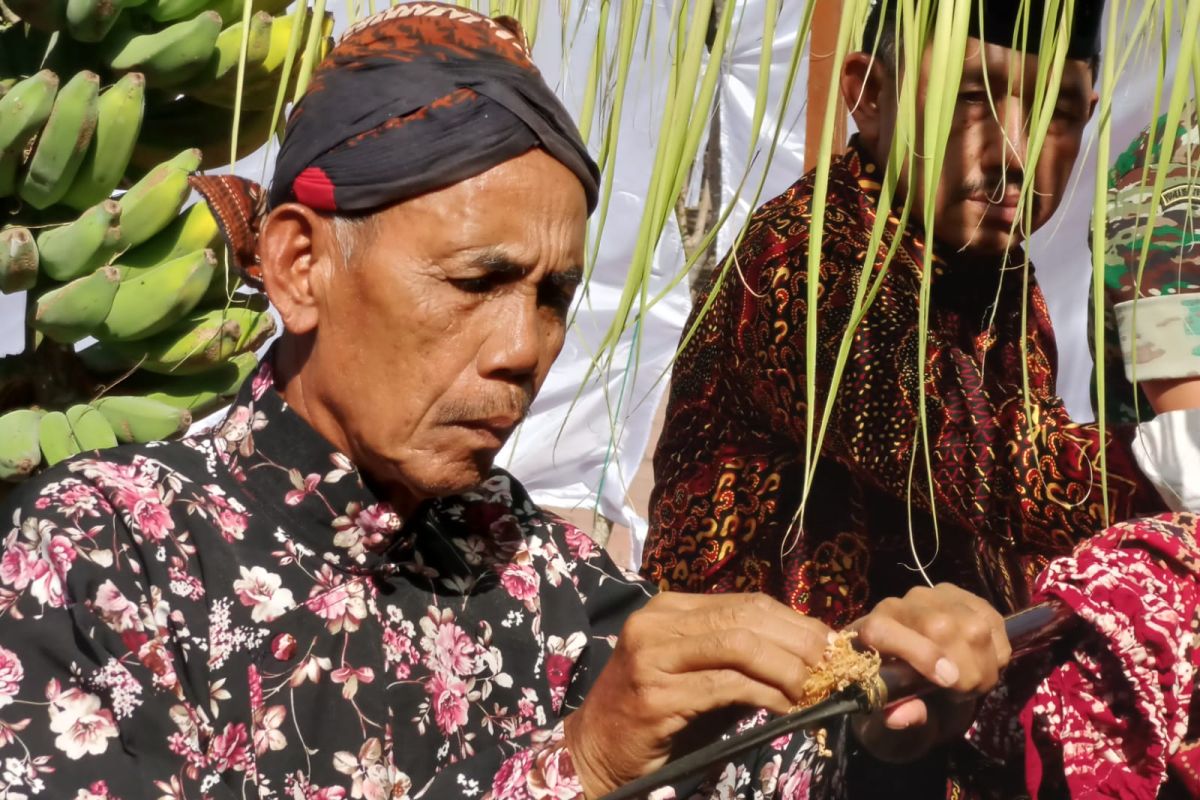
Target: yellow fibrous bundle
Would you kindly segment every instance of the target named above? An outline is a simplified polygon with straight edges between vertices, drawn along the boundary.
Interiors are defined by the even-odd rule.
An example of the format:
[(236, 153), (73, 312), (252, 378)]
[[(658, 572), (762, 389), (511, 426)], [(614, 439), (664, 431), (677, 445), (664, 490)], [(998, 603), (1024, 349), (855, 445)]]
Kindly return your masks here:
[(832, 635), (821, 662), (812, 668), (803, 689), (803, 693), (793, 708), (803, 709), (825, 700), (833, 694), (855, 684), (870, 688), (878, 674), (881, 662), (880, 656), (873, 650), (859, 650), (852, 645), (856, 632), (844, 630)]

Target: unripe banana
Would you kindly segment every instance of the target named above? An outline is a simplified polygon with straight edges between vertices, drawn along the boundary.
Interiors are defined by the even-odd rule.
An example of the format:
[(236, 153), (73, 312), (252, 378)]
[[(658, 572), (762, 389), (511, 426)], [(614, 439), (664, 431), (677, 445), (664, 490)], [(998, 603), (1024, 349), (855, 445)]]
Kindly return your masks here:
[(79, 354), (81, 358), (99, 365), (121, 363), (128, 367), (137, 366), (146, 371), (161, 374), (191, 375), (211, 369), (239, 354), (253, 351), (275, 332), (275, 322), (270, 312), (235, 307), (194, 312), (178, 324), (150, 338), (133, 342), (101, 341)]
[(90, 273), (107, 264), (118, 251), (120, 244), (120, 206), (115, 200), (105, 200), (83, 214), (73, 222), (54, 228), (45, 229), (37, 238), (37, 245), (40, 256), (40, 268), (47, 276), (56, 281), (65, 282)]
[(144, 177), (120, 198), (121, 212), (121, 244), (123, 248), (132, 248), (148, 240), (163, 229), (175, 219), (191, 191), (187, 177), (199, 167), (201, 156), (199, 150), (185, 150), (168, 162), (161, 164)]
[[(242, 19), (246, 0), (218, 0), (210, 4), (211, 8), (220, 14), (226, 25)], [(291, 4), (292, 0), (252, 0), (252, 12), (264, 12), (273, 16), (282, 12)]]
[(4, 4), (23, 21), (40, 30), (53, 32), (61, 29), (66, 23), (66, 14), (67, 0), (4, 0)]
[(102, 41), (115, 24), (124, 7), (122, 0), (67, 0), (66, 15), (66, 27), (72, 38), (78, 41), (92, 43)]
[(79, 453), (81, 449), (72, 432), (71, 426), (65, 414), (59, 411), (51, 411), (43, 416), (39, 422), (38, 434), (40, 450), (47, 464), (52, 466), (63, 460)]
[(156, 267), (166, 262), (197, 251), (216, 247), (219, 242), (220, 232), (217, 223), (206, 202), (200, 200), (181, 213), (165, 228), (143, 244), (122, 254), (115, 265), (121, 272), (123, 281), (133, 272)]
[(0, 231), (0, 292), (9, 293), (28, 290), (36, 284), (39, 270), (39, 256), (33, 235), (28, 229), (20, 227), (11, 227)]
[(102, 414), (111, 426), (118, 440), (125, 443), (158, 441), (170, 438), (187, 430), (191, 422), (190, 412), (163, 403), (138, 396), (108, 396), (92, 402), (92, 406)]
[(80, 278), (44, 294), (36, 300), (32, 323), (33, 327), (55, 341), (62, 343), (72, 343), (92, 334), (108, 314), (119, 286), (119, 272), (111, 267), (103, 267), (90, 275)]
[(127, 74), (98, 99), (98, 120), (95, 134), (74, 181), (61, 201), (81, 212), (108, 198), (117, 187), (124, 176), (131, 159), (141, 127), (145, 109), (145, 78), (141, 73), (134, 72)]
[(143, 396), (189, 411), (194, 418), (202, 417), (228, 403), (237, 393), (243, 383), (254, 371), (258, 363), (257, 356), (252, 352), (245, 352), (235, 356), (228, 362), (219, 365), (213, 369), (198, 374), (179, 377), (168, 377), (154, 376), (155, 380), (147, 385), (150, 389)]
[(49, 119), (42, 131), (19, 188), (20, 197), (36, 208), (44, 209), (56, 203), (66, 194), (83, 160), (94, 133), (97, 119), (99, 78), (95, 73), (85, 70), (76, 74), (59, 92)]
[(212, 0), (149, 0), (148, 4), (143, 8), (143, 12), (158, 22), (171, 22), (185, 18), (189, 18), (212, 5)]
[(246, 73), (247, 79), (256, 74), (259, 67), (271, 52), (273, 19), (269, 14), (259, 12), (251, 17), (249, 28), (240, 21), (223, 30), (217, 40), (215, 49), (207, 64), (190, 82), (198, 88), (206, 88), (216, 83), (236, 91), (243, 39), (246, 39)]
[(97, 450), (116, 446), (118, 442), (114, 430), (103, 414), (91, 406), (84, 404), (78, 404), (69, 408), (65, 413), (75, 439), (82, 451)]
[(217, 260), (212, 250), (202, 250), (165, 263), (153, 269), (138, 272), (121, 283), (108, 315), (93, 334), (99, 339), (107, 341), (133, 341), (151, 336), (169, 327), (187, 315), (198, 304), (210, 285)]
[(140, 34), (129, 28), (111, 37), (109, 67), (118, 72), (137, 70), (145, 74), (148, 85), (157, 88), (179, 85), (197, 73), (209, 61), (222, 28), (222, 21), (218, 14), (208, 11), (154, 33)]
[(0, 480), (19, 480), (31, 474), (41, 462), (41, 453), (39, 445), (39, 424), (42, 413), (32, 409), (18, 409), (0, 416)]
[(51, 115), (59, 88), (59, 78), (51, 70), (43, 70), (15, 84), (0, 100), (0, 150), (23, 150), (29, 139), (42, 129)]

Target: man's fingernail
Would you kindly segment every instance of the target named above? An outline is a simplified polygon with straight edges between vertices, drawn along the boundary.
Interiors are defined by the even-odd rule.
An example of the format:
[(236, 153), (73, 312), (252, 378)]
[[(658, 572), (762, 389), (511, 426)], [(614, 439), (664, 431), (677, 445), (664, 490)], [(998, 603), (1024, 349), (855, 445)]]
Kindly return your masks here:
[(959, 679), (959, 671), (957, 667), (953, 662), (946, 658), (940, 658), (935, 665), (935, 673), (938, 680), (942, 685), (947, 687), (952, 685)]

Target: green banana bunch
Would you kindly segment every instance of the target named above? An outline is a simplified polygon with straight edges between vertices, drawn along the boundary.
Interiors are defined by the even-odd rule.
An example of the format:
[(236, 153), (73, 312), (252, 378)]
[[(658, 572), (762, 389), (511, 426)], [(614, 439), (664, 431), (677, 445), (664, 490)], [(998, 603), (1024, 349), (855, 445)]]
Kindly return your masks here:
[(78, 41), (92, 43), (102, 41), (113, 27), (124, 8), (123, 0), (67, 0), (66, 13), (66, 28), (72, 38)]
[(61, 202), (79, 211), (83, 211), (108, 198), (119, 185), (127, 170), (141, 129), (145, 106), (145, 78), (141, 73), (133, 72), (127, 74), (100, 96), (98, 103), (98, 120), (95, 134), (73, 183)]
[(133, 341), (150, 337), (179, 321), (198, 305), (212, 281), (217, 259), (212, 250), (201, 250), (164, 263), (157, 267), (137, 272), (120, 283), (110, 309), (102, 324), (93, 333), (101, 341)]
[(115, 265), (121, 272), (123, 281), (133, 272), (154, 268), (163, 263), (197, 251), (216, 247), (219, 241), (220, 233), (216, 220), (205, 201), (199, 201), (177, 216), (170, 224), (147, 241), (122, 255)]
[(39, 426), (42, 413), (31, 409), (17, 409), (0, 416), (0, 480), (19, 480), (31, 474), (41, 462), (41, 452), (39, 444)]
[(138, 71), (144, 73), (148, 85), (158, 88), (176, 86), (190, 79), (207, 64), (212, 55), (222, 27), (221, 17), (216, 12), (208, 11), (153, 33), (139, 33), (136, 29), (127, 27), (116, 32), (106, 40), (109, 67), (117, 72)]
[(98, 410), (87, 404), (78, 404), (68, 408), (65, 413), (75, 439), (82, 451), (96, 450), (116, 446), (118, 442), (114, 430), (105, 417)]
[(128, 385), (132, 388), (145, 389), (145, 397), (189, 411), (194, 418), (200, 418), (225, 405), (235, 396), (243, 383), (256, 369), (258, 362), (257, 356), (252, 351), (237, 354), (227, 362), (201, 373), (179, 377), (165, 377), (146, 373), (140, 381), (135, 377)]
[(137, 366), (146, 371), (158, 374), (191, 375), (209, 370), (242, 353), (252, 352), (275, 332), (275, 321), (269, 312), (234, 306), (193, 312), (176, 325), (151, 337), (131, 342), (100, 341), (78, 354), (91, 369), (100, 372), (112, 372), (114, 364), (119, 369)]
[[(270, 30), (270, 48), (262, 60), (248, 59), (241, 100), (243, 109), (263, 110), (273, 109), (284, 77), (283, 70), (290, 47), (296, 20), (291, 14), (274, 18)], [(238, 96), (236, 89), (236, 68), (224, 79), (188, 86), (188, 95), (212, 105), (233, 108)], [(332, 15), (326, 14), (322, 21), (322, 44), (318, 52), (318, 60), (322, 59), (330, 48), (333, 25)], [(298, 39), (301, 47), (306, 42), (313, 23), (313, 16), (307, 15)], [(286, 94), (290, 94), (299, 73), (294, 67), (289, 78), (289, 87)]]
[(65, 414), (60, 411), (51, 411), (42, 416), (39, 422), (38, 435), (40, 450), (47, 464), (51, 466), (80, 452), (81, 448), (72, 431), (71, 425)]
[(120, 249), (120, 204), (112, 200), (103, 200), (71, 223), (45, 230), (36, 238), (42, 272), (55, 281), (68, 281), (93, 272), (108, 263)]
[(66, 344), (73, 343), (92, 334), (107, 317), (120, 284), (118, 271), (111, 267), (104, 267), (89, 275), (75, 280), (43, 294), (35, 301), (33, 317), (31, 323), (33, 327), (55, 341)]
[(85, 70), (76, 74), (58, 93), (51, 113), (40, 135), (18, 190), (21, 198), (36, 208), (44, 209), (58, 202), (66, 194), (85, 156), (95, 130), (98, 112), (99, 77), (95, 73)]
[(30, 138), (42, 129), (51, 115), (59, 89), (59, 77), (49, 70), (43, 70), (13, 85), (0, 101), (0, 151), (10, 150), (23, 151)]
[(107, 396), (94, 401), (91, 405), (106, 419), (119, 441), (127, 443), (157, 441), (170, 438), (187, 430), (191, 423), (191, 414), (186, 410), (140, 396)]
[(121, 214), (121, 249), (132, 248), (146, 241), (165, 228), (175, 219), (191, 192), (187, 177), (200, 166), (201, 154), (197, 149), (183, 151), (170, 161), (162, 163), (139, 181), (120, 198)]
[(9, 293), (28, 290), (36, 284), (39, 270), (39, 255), (33, 235), (26, 227), (11, 227), (0, 230), (0, 292)]

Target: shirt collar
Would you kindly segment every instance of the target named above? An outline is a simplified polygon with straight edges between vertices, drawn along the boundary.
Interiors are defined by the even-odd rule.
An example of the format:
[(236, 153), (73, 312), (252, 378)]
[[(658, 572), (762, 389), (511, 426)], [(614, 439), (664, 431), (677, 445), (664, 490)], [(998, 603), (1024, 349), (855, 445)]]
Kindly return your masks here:
[(245, 383), (223, 421), (210, 433), (212, 446), (235, 480), (257, 502), (255, 511), (275, 517), (273, 521), (294, 546), (308, 548), (349, 569), (376, 569), (394, 554), (393, 550), (411, 545), (411, 534), (402, 535), (405, 521), (391, 504), (375, 496), (354, 464), (291, 409), (275, 387), (270, 355), (266, 356), (256, 373)]

